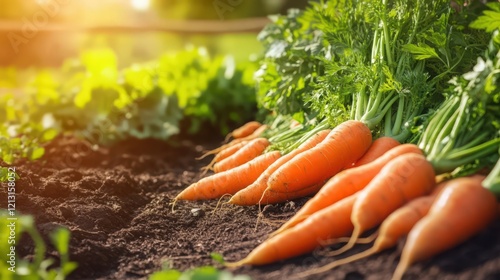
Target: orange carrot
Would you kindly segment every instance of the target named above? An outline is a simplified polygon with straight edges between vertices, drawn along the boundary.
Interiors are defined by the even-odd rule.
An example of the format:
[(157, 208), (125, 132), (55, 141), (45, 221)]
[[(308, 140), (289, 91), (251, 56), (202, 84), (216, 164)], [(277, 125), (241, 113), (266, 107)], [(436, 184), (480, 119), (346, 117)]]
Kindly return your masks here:
[(294, 192), (321, 182), (331, 177), (343, 169), (351, 165), (363, 155), (369, 147), (372, 141), (372, 137), (370, 129), (363, 123), (359, 121), (349, 120), (339, 125), (331, 131), (325, 140), (311, 149), (296, 156), (276, 170), (270, 177), (268, 183), (268, 188), (276, 192)]
[(237, 128), (230, 133), (226, 136), (225, 141), (232, 137), (232, 138), (236, 139), (245, 137), (250, 135), (262, 125), (260, 122), (256, 121), (250, 121), (241, 126), (242, 127)]
[(476, 180), (469, 178), (458, 178), (444, 188), (438, 196), (432, 205), (429, 213), (416, 224), (409, 233), (398, 265), (392, 279), (401, 279), (404, 273), (412, 263), (432, 257), (465, 241), (483, 229), (497, 217), (497, 201), (494, 195)]
[(229, 147), (244, 141), (249, 141), (260, 137), (262, 134), (268, 127), (267, 125), (261, 125), (260, 127), (256, 129), (253, 133), (245, 137), (234, 139), (230, 142), (212, 150), (206, 152), (201, 156), (196, 159), (202, 159), (205, 157), (209, 155), (216, 154), (225, 149)]
[(217, 173), (228, 170), (241, 165), (249, 161), (262, 154), (264, 151), (270, 144), (269, 140), (265, 138), (257, 138), (252, 140), (244, 146), (239, 150), (230, 156), (214, 164), (214, 168), (213, 169), (215, 173)]
[(211, 162), (206, 166), (202, 168), (203, 174), (202, 172), (202, 177), (207, 171), (212, 169), (214, 164), (232, 155), (245, 146), (249, 141), (244, 141), (240, 142), (228, 147), (223, 149), (217, 153)]
[(294, 192), (280, 193), (269, 191), (265, 192), (261, 199), (258, 203), (261, 204), (271, 204), (280, 203), (288, 201), (313, 195), (317, 193), (323, 186), (323, 183), (320, 183)]
[(254, 132), (247, 136), (235, 139), (228, 143), (229, 144), (231, 145), (237, 143), (241, 141), (250, 140), (252, 140), (262, 136), (262, 135), (268, 128), (268, 126), (264, 124), (263, 124), (254, 131)]
[(351, 213), (352, 207), (357, 195), (353, 195), (316, 213), (299, 225), (267, 240), (256, 248), (246, 257), (242, 260), (234, 263), (225, 264), (230, 267), (245, 265), (260, 265), (267, 264), (297, 256), (313, 251), (316, 248), (324, 245), (329, 240), (347, 236), (352, 232), (353, 226), (349, 218)]
[[(267, 187), (267, 183), (269, 178), (278, 168), (297, 155), (312, 148), (325, 139), (328, 134), (332, 130), (326, 129), (317, 133), (310, 138), (296, 149), (285, 155), (284, 155), (265, 170), (254, 183), (238, 192), (230, 199), (228, 203), (239, 205), (257, 205), (261, 199), (263, 204), (270, 203), (270, 198), (263, 194)], [(272, 201), (279, 201), (284, 198), (295, 197), (294, 195), (290, 196), (280, 194), (282, 195), (270, 195), (273, 196)], [(305, 193), (310, 194), (315, 192), (305, 191)]]
[[(382, 223), (378, 231), (373, 234), (373, 236), (377, 235), (374, 245), (369, 249), (342, 259), (337, 260), (324, 266), (299, 273), (296, 276), (300, 278), (328, 271), (338, 266), (362, 259), (392, 247), (396, 246), (399, 240), (408, 234), (417, 222), (427, 215), (435, 199), (442, 190), (446, 188), (449, 184), (455, 182), (452, 180), (439, 183), (430, 195), (415, 198), (389, 215)], [(468, 178), (475, 180), (479, 183), (486, 177), (475, 175)], [(370, 237), (365, 239), (371, 239)]]
[(324, 266), (299, 273), (296, 276), (300, 278), (326, 272), (336, 267), (359, 260), (380, 252), (386, 249), (396, 246), (399, 240), (408, 234), (414, 225), (427, 214), (436, 196), (438, 189), (441, 190), (447, 183), (442, 183), (429, 195), (415, 198), (400, 208), (396, 210), (387, 217), (380, 226), (379, 230), (372, 235), (378, 235), (372, 247), (366, 250), (348, 257), (334, 261)]
[(286, 229), (294, 226), (315, 212), (359, 191), (366, 187), (370, 182), (380, 171), (386, 164), (398, 156), (403, 154), (410, 153), (422, 154), (422, 151), (415, 144), (403, 144), (392, 149), (372, 162), (361, 166), (345, 170), (339, 173), (330, 179), (313, 198), (308, 201), (295, 215), (272, 234), (276, 234)]
[(436, 196), (431, 194), (426, 196), (418, 197), (409, 202), (389, 215), (380, 226), (378, 237), (375, 242), (371, 250), (373, 253), (378, 252), (396, 245), (399, 239), (407, 235), (415, 224), (427, 214)]
[(213, 176), (206, 177), (188, 187), (175, 197), (174, 202), (178, 200), (200, 200), (220, 198), (222, 196), (226, 194), (233, 194), (252, 183), (265, 169), (280, 157), (280, 152), (274, 150), (273, 152), (265, 153), (246, 163), (233, 169), (212, 175)]
[(353, 207), (351, 219), (354, 226), (354, 230), (350, 240), (345, 246), (335, 252), (338, 254), (344, 252), (352, 247), (361, 233), (382, 223), (387, 216), (407, 202), (417, 197), (425, 195), (430, 192), (435, 186), (435, 173), (432, 165), (426, 159), (423, 155), (412, 153), (400, 155), (385, 165), (381, 170), (365, 188), (361, 191)]
[(388, 151), (400, 145), (398, 141), (390, 137), (384, 136), (374, 140), (367, 152), (358, 160), (354, 163), (352, 167), (357, 167), (373, 161), (381, 156)]
[(399, 240), (401, 238), (407, 235), (416, 222), (425, 216), (431, 206), (435, 196), (430, 195), (428, 196), (418, 197), (392, 213), (381, 225), (379, 231), (373, 234), (378, 235), (373, 246), (369, 249), (342, 259), (337, 260), (321, 267), (298, 273), (296, 276), (300, 278), (326, 272), (334, 268), (372, 255), (395, 246)]

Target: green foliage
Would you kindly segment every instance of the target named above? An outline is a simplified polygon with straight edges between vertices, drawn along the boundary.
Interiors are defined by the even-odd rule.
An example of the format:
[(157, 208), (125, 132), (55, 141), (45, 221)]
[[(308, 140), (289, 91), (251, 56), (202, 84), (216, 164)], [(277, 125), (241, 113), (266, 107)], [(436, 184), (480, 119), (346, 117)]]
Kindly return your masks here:
[[(51, 233), (51, 239), (60, 257), (58, 266), (54, 265), (55, 261), (50, 258), (45, 260), (46, 245), (36, 228), (32, 217), (26, 215), (16, 216), (17, 220), (14, 221), (6, 219), (10, 217), (7, 211), (0, 211), (0, 236), (1, 240), (6, 241), (0, 244), (0, 254), (5, 257), (9, 254), (13, 254), (16, 250), (12, 251), (10, 246), (18, 246), (19, 240), (23, 233), (27, 233), (32, 239), (35, 245), (34, 252), (34, 257), (32, 261), (25, 259), (21, 259), (16, 253), (15, 258), (15, 268), (14, 272), (10, 271), (10, 264), (5, 261), (0, 262), (0, 278), (7, 280), (15, 280), (20, 279), (31, 280), (63, 280), (73, 271), (77, 268), (77, 263), (70, 261), (68, 250), (69, 246), (70, 232), (64, 228), (58, 228)], [(8, 239), (11, 234), (11, 229), (7, 226), (14, 222), (15, 224), (14, 239)], [(15, 240), (15, 243), (8, 243), (7, 240)]]
[(30, 122), (20, 123), (8, 122), (4, 123), (5, 133), (0, 133), (0, 159), (8, 164), (12, 164), (17, 158), (26, 158), (30, 160), (35, 160), (43, 156), (45, 152), (44, 148), (41, 146), (54, 138), (57, 134), (57, 130), (48, 127), (44, 127), (43, 124), (28, 121)]
[(251, 280), (250, 276), (242, 275), (233, 275), (230, 271), (219, 270), (214, 267), (210, 266), (202, 266), (182, 272), (177, 270), (169, 269), (151, 274), (148, 279), (151, 280)]
[[(28, 78), (29, 82), (21, 85), (15, 83), (5, 83), (7, 94), (0, 96), (0, 159), (9, 164), (20, 158), (35, 160), (44, 155), (44, 145), (61, 133), (70, 133), (89, 140), (93, 143), (108, 145), (129, 138), (152, 138), (166, 140), (181, 132), (181, 121), (189, 123), (188, 133), (197, 134), (206, 126), (214, 127), (221, 135), (226, 134), (231, 126), (253, 118), (256, 109), (255, 92), (251, 74), (254, 70), (253, 63), (238, 65), (229, 57), (210, 57), (203, 48), (193, 48), (183, 51), (165, 54), (157, 60), (141, 64), (135, 64), (120, 70), (116, 56), (110, 49), (90, 50), (82, 53), (79, 59), (70, 59), (57, 71), (40, 70)], [(16, 80), (16, 71), (8, 80)]]
[[(500, 158), (496, 163), (491, 171), (482, 183), (482, 185), (491, 191), (498, 197), (500, 197)], [(500, 149), (499, 152), (500, 154)]]
[(315, 111), (306, 106), (305, 96), (313, 89), (312, 84), (316, 81), (317, 77), (323, 74), (323, 66), (322, 57), (326, 56), (328, 52), (324, 41), (322, 32), (313, 28), (316, 21), (309, 11), (303, 11), (291, 8), (287, 15), (272, 17), (273, 23), (268, 25), (259, 35), (259, 39), (265, 47), (265, 55), (261, 62), (260, 68), (256, 73), (259, 105), (267, 109), (283, 115), (295, 115), (299, 119), (303, 118), (302, 114), (314, 115)]
[(450, 82), (451, 86), (445, 93), (446, 99), (430, 117), (428, 122), (424, 125), (422, 137), (419, 142), (420, 148), (425, 152), (428, 159), (433, 165), (437, 173), (449, 172), (462, 174), (474, 172), (484, 167), (493, 166), (498, 159), (498, 151), (500, 147), (500, 50), (497, 44), (483, 57), (479, 57), (476, 64), (472, 70), (460, 76), (454, 77)]
[(485, 10), (482, 15), (478, 17), (475, 21), (471, 23), (470, 27), (480, 29), (484, 29), (488, 32), (492, 32), (495, 30), (500, 29), (500, 3), (496, 2), (491, 2), (486, 4), (490, 10)]
[(225, 264), (225, 262), (224, 258), (221, 254), (213, 252), (210, 255), (211, 259), (223, 265)]
[[(148, 279), (151, 280), (251, 280), (250, 276), (244, 275), (234, 275), (230, 272), (225, 270), (220, 270), (215, 267), (211, 266), (203, 266), (190, 269), (183, 272), (172, 268), (170, 262), (166, 261), (163, 266), (164, 266), (162, 270), (149, 275)], [(224, 258), (221, 254), (213, 252), (214, 253), (209, 254), (213, 261), (223, 265), (225, 262)]]
[(292, 115), (303, 122), (304, 116), (316, 116), (319, 120), (326, 119), (333, 126), (347, 119), (363, 120), (372, 131), (404, 141), (410, 138), (415, 118), (442, 102), (441, 90), (447, 87), (447, 82), (454, 74), (461, 73), (473, 65), (477, 56), (484, 50), (489, 39), (484, 32), (469, 28), (469, 24), (482, 8), (475, 5), (464, 6), (458, 13), (450, 7), (449, 1), (400, 0), (392, 1), (379, 0), (361, 1), (326, 0), (312, 3), (304, 10), (292, 10), (285, 16), (279, 16), (259, 35), (267, 52), (257, 73), (259, 105), (283, 115)]
[(208, 71), (209, 78), (197, 98), (191, 98), (184, 109), (184, 114), (189, 117), (190, 123), (189, 133), (195, 133), (200, 130), (203, 126), (208, 124), (213, 127), (217, 127), (220, 133), (224, 135), (228, 133), (232, 124), (240, 124), (254, 118), (256, 110), (256, 97), (253, 76), (256, 66), (253, 62), (243, 65), (236, 65), (232, 57), (228, 56), (214, 59)]
[(0, 167), (0, 183), (8, 182), (10, 177), (11, 181), (12, 180), (13, 175), (16, 180), (20, 178), (18, 174), (13, 170), (8, 168), (9, 167)]

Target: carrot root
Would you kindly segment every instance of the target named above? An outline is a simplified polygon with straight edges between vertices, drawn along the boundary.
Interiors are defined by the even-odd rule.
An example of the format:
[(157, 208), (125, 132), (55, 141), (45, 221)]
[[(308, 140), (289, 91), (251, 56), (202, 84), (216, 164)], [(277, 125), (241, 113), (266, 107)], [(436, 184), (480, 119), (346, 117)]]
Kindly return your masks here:
[(365, 258), (379, 252), (373, 247), (370, 248), (357, 254), (352, 255), (348, 257), (334, 261), (326, 265), (316, 268), (298, 273), (295, 276), (298, 278), (303, 278), (318, 274), (327, 272), (339, 266), (353, 262), (360, 259)]
[(458, 178), (449, 183), (437, 196), (430, 209), (427, 215), (418, 222), (411, 230), (406, 240), (406, 243), (402, 251), (400, 261), (393, 275), (393, 280), (401, 279), (406, 270), (412, 263), (432, 257), (463, 242), (480, 231), (493, 221), (498, 216), (497, 209), (498, 205), (495, 195), (480, 184), (476, 178)]
[(351, 237), (349, 239), (347, 243), (342, 247), (336, 250), (332, 251), (328, 253), (328, 256), (336, 256), (341, 254), (347, 251), (353, 247), (356, 244), (360, 234), (361, 234), (361, 230), (359, 227), (355, 227)]
[(412, 153), (422, 155), (422, 151), (415, 144), (401, 144), (385, 153), (374, 161), (358, 167), (347, 169), (339, 173), (326, 182), (319, 192), (311, 199), (290, 219), (279, 228), (274, 234), (277, 234), (302, 222), (305, 218), (318, 211), (344, 198), (364, 189), (381, 170), (386, 165), (395, 158), (401, 155)]

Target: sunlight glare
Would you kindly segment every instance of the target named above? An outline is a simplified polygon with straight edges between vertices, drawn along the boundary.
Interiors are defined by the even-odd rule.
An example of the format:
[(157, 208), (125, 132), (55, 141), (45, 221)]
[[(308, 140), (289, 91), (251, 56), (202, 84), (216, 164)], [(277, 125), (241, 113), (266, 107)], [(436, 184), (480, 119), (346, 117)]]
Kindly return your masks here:
[(142, 11), (149, 9), (150, 4), (150, 0), (131, 0), (131, 4), (134, 9)]

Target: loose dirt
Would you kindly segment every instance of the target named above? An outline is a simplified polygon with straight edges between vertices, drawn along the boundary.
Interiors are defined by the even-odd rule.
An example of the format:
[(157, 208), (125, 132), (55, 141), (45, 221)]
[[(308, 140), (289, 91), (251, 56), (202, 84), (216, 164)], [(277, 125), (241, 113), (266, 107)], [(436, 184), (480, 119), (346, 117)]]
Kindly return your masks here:
[[(180, 270), (206, 265), (218, 265), (209, 257), (212, 252), (221, 253), (229, 262), (241, 259), (260, 243), (285, 220), (294, 214), (308, 198), (264, 207), (265, 220), (257, 224), (258, 207), (243, 207), (220, 204), (216, 209), (217, 201), (188, 202), (178, 201), (173, 213), (170, 204), (177, 193), (200, 178), (200, 168), (209, 162), (209, 158), (199, 161), (194, 159), (205, 150), (216, 147), (221, 139), (195, 139), (175, 140), (173, 144), (152, 140), (132, 140), (120, 143), (110, 148), (95, 147), (83, 141), (62, 136), (47, 147), (45, 156), (39, 161), (20, 163), (16, 168), (21, 177), (17, 183), (17, 208), (21, 213), (33, 215), (39, 230), (48, 243), (48, 233), (59, 226), (66, 226), (72, 233), (70, 244), (71, 260), (78, 262), (80, 266), (68, 279), (147, 279), (148, 275), (167, 265)], [(403, 279), (500, 279), (500, 223), (498, 219), (493, 225), (462, 245), (430, 260), (413, 265)], [(330, 272), (310, 277), (312, 279), (390, 279), (397, 263), (402, 241), (399, 247), (357, 262), (340, 267)], [(321, 254), (336, 247), (330, 247), (313, 253), (272, 265), (257, 267), (247, 266), (230, 271), (234, 274), (246, 274), (255, 279), (285, 279), (299, 272), (331, 262), (335, 257), (322, 257)], [(33, 254), (33, 243), (24, 237), (19, 248), (20, 255), (28, 257)], [(358, 245), (352, 253), (366, 249), (369, 245)], [(47, 256), (57, 258), (52, 247)], [(2, 200), (0, 207), (6, 208)]]

